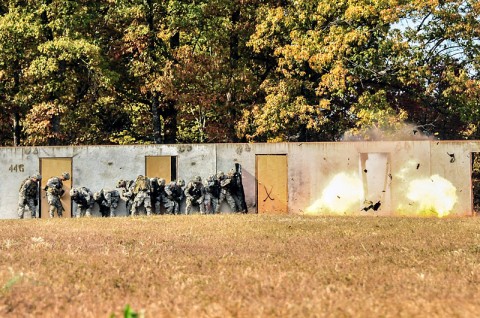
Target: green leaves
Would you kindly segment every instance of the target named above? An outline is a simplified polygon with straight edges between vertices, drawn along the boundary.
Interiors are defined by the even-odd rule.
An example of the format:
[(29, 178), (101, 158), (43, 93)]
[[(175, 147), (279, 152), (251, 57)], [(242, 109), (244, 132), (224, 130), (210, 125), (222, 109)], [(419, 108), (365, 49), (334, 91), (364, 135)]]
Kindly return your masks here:
[[(480, 5), (474, 0), (431, 1), (427, 0), (344, 0), (248, 1), (206, 0), (133, 0), (69, 1), (48, 0), (11, 2), (0, 7), (0, 92), (3, 96), (0, 134), (4, 144), (147, 143), (318, 140), (337, 140), (347, 132), (355, 134), (367, 131), (372, 127), (395, 128), (402, 122), (409, 121), (442, 138), (478, 138), (480, 82)], [(14, 127), (25, 126), (21, 134)]]

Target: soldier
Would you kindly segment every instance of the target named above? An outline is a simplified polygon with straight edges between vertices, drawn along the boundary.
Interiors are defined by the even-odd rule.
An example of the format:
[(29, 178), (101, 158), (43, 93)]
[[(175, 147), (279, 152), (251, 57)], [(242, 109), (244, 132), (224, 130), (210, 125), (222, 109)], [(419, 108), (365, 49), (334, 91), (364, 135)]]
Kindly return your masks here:
[(72, 199), (76, 204), (75, 213), (76, 217), (79, 218), (84, 216), (89, 217), (91, 216), (91, 209), (94, 207), (95, 201), (93, 197), (93, 193), (89, 189), (85, 187), (79, 187), (77, 188), (72, 188), (70, 191), (70, 195)]
[(31, 214), (31, 218), (36, 218), (36, 209), (38, 205), (38, 183), (42, 178), (40, 174), (34, 174), (33, 176), (29, 177), (23, 181), (20, 187), (19, 192), (19, 199), (18, 210), (17, 212), (20, 219), (24, 219), (25, 206), (27, 206)]
[(160, 208), (160, 204), (159, 206), (158, 201), (160, 186), (158, 182), (159, 179), (156, 177), (154, 177), (149, 179), (150, 183), (150, 187), (151, 189), (150, 193), (152, 212), (154, 214), (160, 214), (160, 210), (156, 208)]
[(240, 165), (238, 163), (236, 164), (237, 170), (231, 169), (229, 173), (231, 176), (232, 181), (231, 182), (231, 193), (234, 200), (236, 204), (236, 210), (237, 212), (246, 213), (248, 212), (245, 200), (245, 196), (244, 192)]
[(165, 199), (165, 188), (166, 180), (163, 178), (158, 178), (157, 182), (158, 186), (158, 188), (155, 203), (155, 209), (157, 212), (157, 214), (162, 214), (161, 206)]
[(164, 204), (167, 214), (178, 214), (181, 201), (183, 198), (184, 193), (182, 187), (186, 185), (183, 179), (179, 179), (176, 181), (171, 181), (165, 188), (165, 193)]
[(190, 214), (193, 206), (199, 206), (200, 213), (203, 214), (205, 213), (204, 198), (205, 193), (205, 189), (200, 176), (195, 176), (192, 181), (189, 182), (185, 188), (184, 192), (186, 199), (186, 214)]
[(226, 200), (232, 211), (232, 212), (236, 212), (237, 210), (235, 201), (231, 193), (232, 183), (232, 176), (230, 175), (226, 175), (221, 171), (217, 172), (217, 177), (220, 183), (221, 190), (217, 206), (215, 211), (216, 213), (220, 213), (220, 207), (223, 201)]
[(117, 186), (116, 187), (121, 189), (121, 197), (126, 201), (126, 205), (127, 215), (128, 217), (131, 213), (132, 205), (135, 197), (133, 193), (134, 181), (132, 180), (124, 180), (122, 179), (117, 182)]
[(151, 189), (151, 184), (150, 179), (142, 175), (138, 175), (136, 179), (133, 188), (133, 193), (135, 196), (132, 206), (132, 216), (139, 215), (139, 208), (143, 206), (145, 207), (146, 213), (147, 215), (151, 215), (152, 211), (151, 206), (151, 199), (150, 195)]
[(70, 180), (70, 175), (68, 172), (64, 172), (60, 177), (53, 177), (48, 180), (45, 188), (47, 197), (47, 201), (49, 205), (49, 214), (50, 218), (54, 218), (55, 210), (57, 213), (58, 217), (63, 217), (63, 212), (64, 208), (63, 207), (60, 199), (66, 191), (63, 188), (63, 181)]
[(217, 209), (221, 188), (220, 189), (220, 184), (215, 174), (213, 174), (206, 179), (204, 183), (205, 191), (205, 207), (206, 213), (211, 214), (215, 213)]
[(104, 188), (99, 191), (94, 193), (93, 197), (95, 201), (99, 206), (100, 211), (103, 217), (116, 217), (115, 210), (118, 205), (120, 198), (120, 194), (117, 190), (113, 189), (113, 190)]

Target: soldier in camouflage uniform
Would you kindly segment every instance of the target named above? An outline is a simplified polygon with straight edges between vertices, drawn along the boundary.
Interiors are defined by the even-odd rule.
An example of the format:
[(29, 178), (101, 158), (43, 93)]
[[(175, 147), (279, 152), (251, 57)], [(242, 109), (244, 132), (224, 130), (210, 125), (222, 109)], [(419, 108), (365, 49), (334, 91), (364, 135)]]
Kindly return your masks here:
[(165, 190), (166, 180), (163, 178), (158, 178), (157, 182), (158, 186), (157, 191), (155, 202), (155, 209), (157, 214), (161, 214), (163, 213), (161, 209), (161, 207), (165, 199)]
[(215, 174), (210, 176), (206, 179), (204, 183), (205, 191), (205, 197), (204, 202), (205, 206), (205, 210), (207, 214), (214, 214), (217, 208), (221, 189), (220, 184)]
[(132, 216), (139, 215), (139, 208), (144, 206), (146, 211), (147, 216), (152, 214), (150, 191), (151, 191), (151, 184), (150, 179), (144, 176), (140, 175), (136, 179), (133, 188), (133, 193), (135, 196), (132, 206)]
[(117, 182), (117, 186), (116, 187), (121, 189), (121, 197), (125, 199), (126, 205), (127, 215), (129, 216), (131, 213), (132, 205), (135, 197), (133, 193), (134, 181), (132, 180), (124, 180), (122, 179)]
[(160, 210), (157, 210), (157, 207), (160, 207), (158, 203), (158, 200), (160, 188), (158, 181), (159, 179), (156, 177), (154, 177), (149, 179), (150, 183), (150, 189), (151, 187), (150, 193), (152, 212), (154, 214), (160, 214)]
[(63, 181), (70, 180), (70, 175), (68, 172), (64, 172), (60, 177), (53, 177), (48, 180), (45, 187), (47, 199), (49, 206), (49, 214), (50, 218), (54, 218), (55, 210), (57, 213), (58, 217), (63, 217), (63, 213), (64, 209), (60, 199), (63, 195), (65, 191), (63, 188)]
[(228, 174), (231, 180), (230, 187), (230, 192), (235, 202), (236, 210), (235, 209), (236, 212), (247, 213), (246, 204), (244, 200), (244, 195), (243, 184), (241, 178), (242, 178), (241, 174), (237, 172), (233, 169), (231, 169)]
[(100, 211), (103, 217), (116, 217), (115, 211), (118, 205), (120, 198), (120, 194), (117, 190), (113, 189), (106, 189), (104, 188), (99, 191), (94, 193), (93, 197), (95, 201), (99, 206)]
[(75, 214), (77, 218), (84, 217), (84, 216), (89, 217), (91, 216), (91, 211), (94, 206), (95, 202), (94, 197), (93, 199), (93, 194), (88, 188), (84, 187), (80, 187), (76, 188), (72, 188), (70, 191), (70, 195), (73, 201), (76, 203)]
[(183, 189), (182, 189), (185, 185), (184, 179), (179, 179), (176, 181), (171, 181), (165, 188), (165, 193), (164, 204), (167, 214), (178, 214), (179, 212), (180, 204), (184, 194)]
[(24, 219), (25, 206), (27, 206), (30, 211), (32, 218), (36, 218), (36, 209), (38, 205), (38, 192), (39, 194), (38, 187), (39, 187), (38, 183), (42, 178), (40, 174), (36, 174), (30, 177), (29, 177), (23, 181), (19, 190), (19, 197), (18, 210), (17, 212), (20, 219)]
[(195, 176), (192, 181), (189, 182), (185, 188), (184, 192), (186, 199), (186, 214), (191, 214), (193, 206), (199, 206), (200, 213), (203, 214), (205, 213), (204, 199), (205, 193), (205, 189), (200, 176)]
[(216, 213), (220, 213), (220, 207), (223, 201), (227, 201), (228, 204), (233, 212), (237, 212), (236, 203), (231, 193), (233, 184), (231, 175), (226, 175), (221, 171), (220, 170), (217, 174), (218, 182), (219, 180), (221, 189), (219, 198), (217, 206), (215, 211)]

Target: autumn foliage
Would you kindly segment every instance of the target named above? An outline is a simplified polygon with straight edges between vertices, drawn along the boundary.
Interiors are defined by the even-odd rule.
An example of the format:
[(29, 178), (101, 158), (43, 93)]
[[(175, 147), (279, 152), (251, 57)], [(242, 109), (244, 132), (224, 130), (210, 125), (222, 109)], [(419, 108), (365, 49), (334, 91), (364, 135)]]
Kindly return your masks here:
[(406, 122), (427, 135), (443, 139), (475, 139), (479, 138), (480, 62), (480, 6), (477, 0), (341, 0), (204, 0), (194, 1), (174, 0), (94, 1), (25, 0), (21, 1), (0, 1), (0, 135), (1, 145), (34, 145), (220, 142), (328, 141), (341, 140), (345, 134), (366, 140), (371, 129), (395, 129)]

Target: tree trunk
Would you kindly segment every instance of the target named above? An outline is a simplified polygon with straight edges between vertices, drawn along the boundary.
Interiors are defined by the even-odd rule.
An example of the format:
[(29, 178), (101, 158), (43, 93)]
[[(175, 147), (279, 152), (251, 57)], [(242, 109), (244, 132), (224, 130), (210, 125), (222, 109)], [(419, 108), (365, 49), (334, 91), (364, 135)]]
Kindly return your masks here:
[[(51, 130), (52, 136), (48, 138), (48, 145), (58, 145), (58, 136), (60, 132), (60, 115), (52, 115), (52, 117), (50, 120)], [(48, 25), (50, 21), (49, 21), (46, 9), (41, 13), (41, 23), (43, 27), (43, 33), (46, 42), (53, 41), (54, 38), (52, 29)], [(55, 105), (55, 93), (51, 92), (47, 98), (51, 105)], [(44, 0), (45, 8), (48, 8), (52, 4), (52, 0)], [(62, 65), (60, 65), (58, 74), (62, 74), (60, 68), (61, 70)]]
[(175, 144), (177, 141), (177, 111), (175, 107), (175, 102), (171, 100), (163, 100), (160, 114), (164, 120), (164, 126), (163, 124), (164, 134), (164, 144)]
[(159, 98), (158, 93), (154, 92), (152, 93), (151, 94), (150, 100), (151, 106), (152, 122), (153, 128), (153, 140), (154, 144), (161, 144), (162, 142), (161, 129), (161, 124), (159, 116)]
[[(238, 115), (236, 107), (237, 107), (236, 86), (235, 84), (236, 70), (238, 67), (238, 61), (240, 57), (239, 50), (239, 37), (237, 29), (241, 16), (240, 6), (237, 4), (234, 9), (230, 17), (231, 21), (232, 27), (230, 35), (229, 47), (230, 51), (229, 57), (230, 71), (230, 83), (228, 88), (227, 97), (227, 102), (229, 109), (230, 117), (235, 121)], [(235, 129), (235, 125), (230, 125), (229, 128), (231, 137), (233, 142), (237, 142), (239, 141), (236, 135)]]
[(20, 144), (20, 135), (21, 131), (20, 120), (20, 115), (18, 112), (14, 112), (13, 115), (13, 145), (15, 146), (19, 146)]

